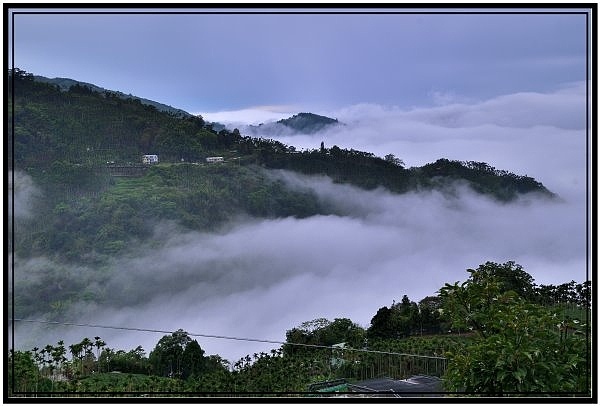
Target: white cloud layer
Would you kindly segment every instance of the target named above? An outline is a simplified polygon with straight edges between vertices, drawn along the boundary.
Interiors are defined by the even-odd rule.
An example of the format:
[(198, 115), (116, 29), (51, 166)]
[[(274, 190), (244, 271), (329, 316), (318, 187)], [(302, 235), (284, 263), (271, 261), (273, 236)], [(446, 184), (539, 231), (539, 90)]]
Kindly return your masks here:
[(233, 129), (237, 126), (242, 127), (248, 125), (257, 125), (261, 123), (269, 122), (287, 118), (296, 113), (297, 108), (290, 106), (259, 106), (240, 110), (213, 112), (201, 112), (193, 114), (200, 114), (207, 122), (216, 122), (224, 124)]
[[(348, 317), (366, 327), (379, 307), (389, 305), (404, 294), (417, 301), (436, 292), (444, 283), (467, 279), (466, 270), (489, 260), (499, 262), (513, 260), (520, 264), (540, 283), (560, 283), (572, 280), (585, 281), (585, 219), (582, 205), (532, 196), (527, 196), (512, 204), (501, 204), (465, 189), (455, 199), (436, 193), (394, 195), (384, 190), (366, 191), (345, 185), (336, 185), (327, 178), (310, 178), (286, 172), (277, 172), (273, 174), (293, 187), (312, 189), (323, 199), (340, 207), (344, 216), (315, 216), (305, 219), (290, 218), (249, 222), (238, 225), (221, 234), (183, 233), (167, 227), (157, 229), (158, 245), (134, 257), (125, 256), (117, 260), (105, 289), (109, 299), (105, 305), (74, 308), (79, 322), (167, 330), (182, 328), (190, 332), (285, 341), (285, 331), (305, 321), (320, 317)], [(253, 352), (269, 349), (272, 345), (204, 338), (198, 337), (201, 346), (209, 353), (218, 353), (232, 361)], [(97, 332), (114, 347), (132, 348), (139, 344), (150, 351), (162, 335), (107, 330)], [(81, 334), (91, 334), (89, 329), (74, 329), (68, 333), (75, 340), (81, 339)], [(32, 337), (29, 326), (18, 333), (18, 341)], [(65, 328), (56, 333), (64, 338)]]
[(391, 153), (402, 159), (408, 166), (419, 166), (442, 158), (485, 162), (499, 169), (505, 169), (518, 174), (531, 176), (542, 182), (550, 189), (559, 193), (584, 193), (586, 164), (586, 100), (585, 83), (579, 82), (566, 85), (551, 93), (519, 93), (507, 95), (472, 104), (453, 104), (428, 108), (419, 108), (404, 110), (394, 107), (369, 104), (356, 105), (335, 111), (323, 111), (318, 113), (337, 119), (346, 124), (327, 131), (311, 135), (280, 135), (275, 133), (264, 133), (260, 135), (278, 140), (301, 149), (317, 149), (322, 140), (327, 148), (336, 145), (342, 148), (351, 148), (371, 152), (381, 157)]

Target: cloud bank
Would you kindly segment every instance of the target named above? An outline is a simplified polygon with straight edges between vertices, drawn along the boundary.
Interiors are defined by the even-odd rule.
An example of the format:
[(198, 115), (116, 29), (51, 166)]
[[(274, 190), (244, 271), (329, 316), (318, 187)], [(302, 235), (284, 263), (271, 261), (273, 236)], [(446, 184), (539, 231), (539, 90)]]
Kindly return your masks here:
[(287, 118), (296, 113), (297, 107), (289, 106), (257, 106), (239, 110), (212, 112), (200, 112), (194, 114), (199, 114), (207, 121), (221, 123), (232, 129), (236, 127), (242, 128), (249, 125), (258, 125), (267, 122), (272, 122)]
[[(100, 284), (108, 299), (101, 305), (79, 303), (67, 317), (78, 322), (175, 331), (179, 328), (195, 333), (285, 341), (285, 331), (311, 319), (347, 317), (367, 328), (377, 309), (400, 299), (405, 294), (417, 301), (436, 292), (444, 283), (467, 279), (466, 270), (489, 260), (499, 262), (515, 260), (540, 283), (557, 283), (585, 279), (585, 244), (583, 207), (571, 203), (528, 196), (512, 204), (501, 204), (476, 194), (464, 186), (454, 199), (436, 192), (395, 195), (385, 190), (364, 191), (351, 186), (335, 184), (327, 177), (308, 177), (276, 170), (273, 175), (295, 188), (311, 189), (322, 199), (338, 207), (342, 215), (316, 216), (304, 219), (288, 218), (249, 221), (215, 234), (182, 231), (166, 225), (157, 226), (153, 248), (115, 259), (111, 274)], [(121, 331), (60, 328), (42, 333), (45, 340), (53, 336), (80, 340), (82, 335), (99, 334), (113, 347), (128, 349), (141, 344), (149, 352), (162, 335)], [(198, 337), (200, 344), (209, 354), (218, 353), (233, 362), (246, 354), (271, 349), (274, 345)], [(31, 341), (31, 326), (17, 329), (17, 340)], [(30, 273), (35, 269), (31, 261), (17, 264), (17, 271)]]
[(483, 101), (470, 103), (456, 103), (432, 107), (424, 107), (407, 110), (396, 107), (371, 104), (360, 104), (336, 110), (314, 112), (340, 120), (347, 125), (312, 135), (292, 135), (270, 132), (256, 133), (262, 136), (276, 139), (300, 149), (318, 149), (322, 140), (327, 148), (334, 145), (371, 152), (382, 157), (391, 153), (402, 159), (408, 166), (419, 166), (443, 158), (485, 162), (499, 169), (505, 169), (518, 174), (532, 176), (554, 191), (560, 193), (584, 193), (586, 164), (586, 91), (584, 81), (564, 85), (552, 92), (544, 93), (525, 92), (505, 95)]

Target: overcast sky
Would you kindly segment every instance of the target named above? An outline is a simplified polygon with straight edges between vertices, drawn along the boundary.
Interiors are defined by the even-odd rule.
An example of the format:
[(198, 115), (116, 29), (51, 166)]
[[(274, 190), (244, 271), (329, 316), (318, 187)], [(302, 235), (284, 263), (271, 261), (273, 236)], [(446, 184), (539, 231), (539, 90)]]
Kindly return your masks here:
[(80, 14), (14, 14), (14, 66), (46, 77), (67, 77), (165, 103), (194, 113), (260, 107), (278, 111), (329, 109), (359, 103), (372, 103), (405, 107), (430, 105), (457, 99), (475, 101), (520, 91), (549, 91), (565, 83), (585, 80), (586, 40), (586, 14), (499, 14), (487, 11), (483, 14), (435, 14), (430, 11), (414, 14), (342, 14), (343, 8), (336, 14), (231, 14), (232, 9), (227, 14), (91, 14), (86, 9)]

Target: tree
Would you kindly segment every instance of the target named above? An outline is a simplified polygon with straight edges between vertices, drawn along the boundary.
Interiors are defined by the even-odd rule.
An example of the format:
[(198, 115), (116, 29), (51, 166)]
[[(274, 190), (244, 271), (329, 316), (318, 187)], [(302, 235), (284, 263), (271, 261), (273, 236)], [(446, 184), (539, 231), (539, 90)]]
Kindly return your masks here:
[(442, 325), (443, 321), (442, 320), (440, 311), (441, 309), (441, 300), (439, 296), (427, 296), (418, 303), (419, 315), (419, 327), (421, 334), (425, 333), (428, 334), (443, 332)]
[[(332, 323), (327, 318), (318, 318), (313, 320), (304, 322), (299, 326), (287, 331), (286, 332), (286, 342), (296, 344), (309, 344), (314, 345), (320, 342), (320, 332)], [(304, 351), (297, 346), (284, 346), (284, 351), (287, 355)]]
[(410, 336), (413, 333), (421, 330), (421, 325), (418, 305), (409, 299), (407, 295), (403, 295), (402, 299), (400, 303), (393, 303), (391, 307), (383, 307), (379, 309), (375, 316), (371, 319), (371, 324), (367, 331), (368, 337), (372, 339), (397, 339)]
[(81, 343), (77, 343), (69, 346), (69, 349), (71, 353), (73, 361), (76, 357), (77, 358), (81, 360), (81, 354), (83, 350), (83, 345), (82, 347)]
[(193, 375), (199, 375), (205, 372), (206, 368), (206, 360), (204, 356), (205, 352), (201, 347), (196, 340), (191, 340), (186, 346), (183, 352), (182, 357), (182, 378), (185, 379)]
[(385, 154), (384, 160), (397, 166), (404, 167), (405, 164), (404, 163), (401, 159), (397, 158), (394, 154), (387, 154), (386, 156)]
[(84, 359), (88, 365), (87, 367), (89, 367), (90, 361), (92, 362), (94, 361), (94, 357), (92, 349), (94, 344), (93, 343), (90, 339), (86, 337), (86, 338), (83, 339), (81, 343), (83, 350), (84, 355)]
[(63, 371), (63, 366), (67, 359), (65, 358), (66, 351), (63, 340), (60, 340), (55, 347), (52, 348), (51, 354), (54, 368), (57, 369), (59, 374)]
[(8, 356), (8, 366), (7, 370), (8, 374), (8, 393), (11, 394), (15, 392), (32, 391), (37, 391), (39, 379), (39, 371), (30, 351), (16, 351), (10, 350)]
[[(331, 346), (335, 344), (344, 343), (349, 346), (355, 348), (362, 348), (364, 344), (366, 333), (364, 329), (347, 318), (337, 318), (332, 322), (324, 318), (319, 318), (311, 321), (303, 322), (300, 326), (286, 331), (286, 343), (317, 345), (315, 346)], [(309, 353), (314, 353), (313, 349), (307, 350), (296, 346), (284, 345), (283, 350), (286, 355)]]
[(476, 271), (468, 270), (471, 274), (474, 283), (478, 283), (493, 278), (500, 284), (500, 290), (505, 291), (512, 290), (520, 296), (528, 300), (532, 300), (535, 295), (535, 289), (534, 280), (532, 276), (523, 270), (521, 266), (513, 261), (509, 261), (503, 264), (500, 264), (488, 261), (484, 264), (479, 266)]
[(95, 340), (93, 344), (96, 348), (96, 352), (97, 352), (96, 356), (98, 369), (98, 372), (100, 372), (100, 367), (99, 369), (100, 361), (100, 352), (101, 348), (105, 347), (106, 343), (98, 336), (94, 337), (94, 341)]
[(364, 344), (365, 334), (365, 330), (347, 318), (336, 318), (330, 324), (319, 331), (320, 340), (318, 344), (329, 346), (340, 343), (344, 343), (349, 346), (355, 348), (362, 348)]
[(292, 343), (309, 344), (325, 346), (329, 346), (343, 342), (356, 348), (363, 346), (365, 331), (361, 327), (347, 318), (337, 318), (332, 322), (324, 318), (320, 318), (302, 323), (299, 327), (286, 331), (287, 342)]
[(330, 153), (332, 157), (337, 158), (341, 158), (343, 154), (343, 150), (336, 145), (335, 145), (330, 148)]
[(413, 331), (418, 329), (419, 325), (419, 310), (417, 304), (409, 299), (407, 295), (403, 295), (401, 302), (392, 306), (392, 310), (395, 312), (396, 326), (401, 336), (406, 337), (411, 335)]
[(54, 368), (52, 354), (54, 348), (52, 345), (48, 344), (42, 349), (42, 353), (44, 356), (43, 361), (45, 365), (43, 369), (45, 369), (50, 372), (49, 376), (53, 376)]
[(110, 372), (112, 371), (111, 367), (111, 363), (115, 355), (115, 351), (109, 347), (105, 347), (100, 354), (98, 358), (98, 362), (99, 368), (100, 371), (104, 370), (106, 372)]
[(373, 317), (371, 320), (371, 324), (367, 331), (367, 337), (370, 339), (400, 338), (397, 320), (395, 317), (395, 313), (393, 309), (386, 307), (381, 307)]
[(150, 353), (149, 360), (155, 374), (172, 377), (176, 377), (185, 379), (194, 374), (200, 374), (204, 372), (206, 364), (204, 352), (196, 340), (192, 340), (186, 332), (180, 329), (170, 335), (163, 336), (157, 344), (154, 350)]
[(561, 320), (550, 308), (531, 303), (511, 289), (507, 290), (506, 285), (496, 274), (503, 271), (495, 272), (491, 263), (487, 263), (476, 270), (468, 270), (472, 276), (464, 283), (446, 284), (440, 291), (443, 312), (448, 316), (454, 327), (467, 328), (477, 333), (475, 339), (462, 351), (455, 353), (447, 353), (449, 364), (445, 379), (445, 386), (452, 391), (465, 391), (471, 393), (500, 395), (512, 392), (574, 392), (587, 393), (591, 389), (586, 378), (590, 376), (590, 365), (586, 359), (587, 349), (586, 331), (588, 327), (575, 320)]
[(107, 371), (117, 371), (125, 373), (144, 374), (148, 374), (150, 371), (150, 365), (148, 359), (142, 346), (137, 346), (136, 348), (127, 352), (123, 350), (114, 350), (109, 348), (105, 348), (100, 355), (99, 364)]
[[(492, 262), (487, 262), (476, 269), (466, 269), (470, 274), (469, 279), (460, 285), (456, 282), (452, 285), (447, 283), (440, 291), (440, 296), (442, 300), (444, 313), (450, 315), (454, 327), (473, 330), (483, 337), (496, 332), (490, 325), (486, 325), (489, 315), (489, 311), (498, 301), (499, 296), (508, 292), (512, 292), (522, 299), (535, 299), (534, 291), (533, 278), (523, 270), (521, 266), (510, 261), (504, 264), (499, 264)], [(448, 309), (453, 309), (449, 313)]]

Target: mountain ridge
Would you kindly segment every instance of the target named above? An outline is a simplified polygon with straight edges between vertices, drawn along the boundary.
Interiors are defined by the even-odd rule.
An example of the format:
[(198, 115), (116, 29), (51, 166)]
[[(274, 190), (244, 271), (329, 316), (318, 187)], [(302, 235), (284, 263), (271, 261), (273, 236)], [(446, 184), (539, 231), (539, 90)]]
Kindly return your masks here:
[(181, 109), (148, 99), (121, 92), (100, 87), (94, 84), (75, 80), (74, 79), (58, 77), (54, 78), (49, 78), (39, 75), (34, 75), (34, 81), (56, 85), (63, 91), (68, 91), (73, 86), (82, 86), (90, 88), (93, 91), (103, 94), (108, 92), (113, 93), (124, 99), (140, 100), (142, 104), (153, 106), (159, 110), (175, 114), (184, 117), (192, 116), (193, 115)]
[[(543, 185), (532, 178), (498, 170), (484, 163), (450, 161), (444, 158), (418, 168), (405, 169), (402, 160), (391, 154), (381, 158), (371, 153), (335, 146), (299, 152), (294, 147), (275, 140), (245, 136), (237, 129), (214, 129), (214, 124), (205, 122), (201, 116), (175, 116), (143, 102), (138, 98), (123, 98), (112, 92), (101, 92), (71, 79), (61, 79), (64, 87), (70, 85), (68, 91), (59, 90), (59, 84), (35, 81), (32, 74), (16, 70), (15, 95), (26, 108), (17, 112), (15, 123), (15, 159), (26, 167), (44, 167), (49, 169), (54, 165), (102, 165), (107, 162), (124, 163), (140, 163), (142, 154), (158, 154), (161, 163), (202, 162), (209, 156), (222, 156), (224, 160), (247, 164), (255, 164), (274, 169), (288, 169), (307, 174), (325, 174), (340, 182), (349, 182), (361, 187), (370, 188), (384, 186), (394, 192), (401, 193), (419, 187), (439, 187), (439, 179), (446, 181), (461, 179), (468, 180), (473, 188), (481, 193), (489, 193), (502, 200), (511, 200), (519, 193), (536, 190), (552, 195)], [(275, 124), (303, 128), (318, 123), (325, 125), (340, 125), (339, 120), (311, 113), (300, 113)]]

